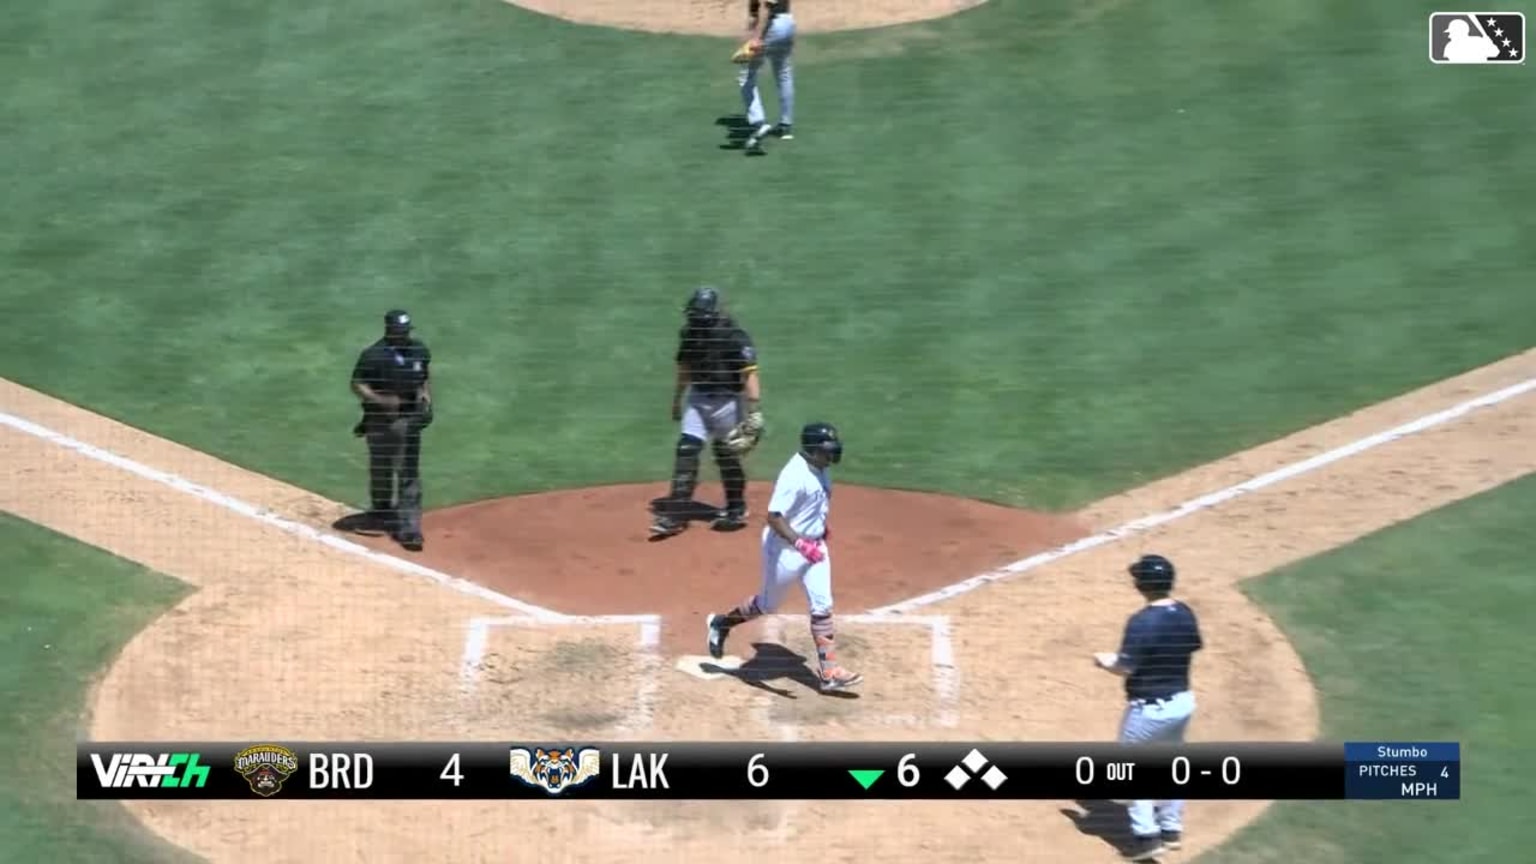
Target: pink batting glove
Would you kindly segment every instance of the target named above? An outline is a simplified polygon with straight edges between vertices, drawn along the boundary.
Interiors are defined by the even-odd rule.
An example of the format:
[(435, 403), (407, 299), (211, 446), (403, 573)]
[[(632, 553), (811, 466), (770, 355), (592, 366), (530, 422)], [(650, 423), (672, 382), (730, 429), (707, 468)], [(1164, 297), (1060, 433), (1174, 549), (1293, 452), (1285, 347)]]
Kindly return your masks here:
[(794, 543), (795, 547), (806, 559), (812, 563), (818, 563), (824, 559), (825, 554), (819, 542), (805, 538), (801, 538)]

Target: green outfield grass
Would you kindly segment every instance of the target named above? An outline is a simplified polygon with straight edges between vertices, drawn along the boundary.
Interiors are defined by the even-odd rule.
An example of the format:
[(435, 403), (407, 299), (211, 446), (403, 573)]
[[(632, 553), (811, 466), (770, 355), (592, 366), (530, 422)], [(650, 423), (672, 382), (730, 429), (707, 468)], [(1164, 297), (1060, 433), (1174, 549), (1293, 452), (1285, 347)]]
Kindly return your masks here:
[(1523, 646), (1536, 602), (1526, 531), (1536, 507), (1536, 475), (1271, 574), (1253, 585), (1250, 594), (1272, 612), (1299, 649), (1322, 694), (1323, 736), (1333, 740), (1459, 740), (1463, 750), (1463, 800), (1455, 802), (1282, 803), (1228, 846), (1205, 857), (1211, 864), (1409, 862), (1413, 864), (1464, 864), (1528, 860), (1536, 833), (1529, 820), (1529, 779), (1536, 771), (1536, 753), (1529, 744), (1530, 718), (1536, 714), (1536, 697), (1515, 670), (1524, 664)]
[(845, 479), (1062, 508), (1236, 450), (1530, 346), (1536, 296), (1521, 277), (1536, 264), (1532, 116), (1536, 95), (1523, 69), (1439, 68), (1426, 62), (1424, 7), (1392, 1), (1204, 4), (1129, 2), (1084, 25), (1076, 1), (1002, 2), (919, 28), (803, 39), (797, 140), (753, 161), (723, 150), (714, 119), (737, 106), (724, 40), (639, 35), (569, 25), (485, 1), (431, 5), (389, 0), (218, 5), (60, 0), (10, 9), (0, 36), (0, 151), (8, 155), (0, 214), (0, 374), (338, 499), (360, 502), (363, 464), (344, 378), (388, 305), (412, 307), (439, 359), (440, 412), (426, 449), (429, 504), (551, 487), (665, 477), (675, 432), (665, 412), (677, 308), (695, 283), (723, 284), (761, 344), (770, 432), (756, 474), (775, 469), (795, 427), (814, 416), (840, 422), (851, 444)]
[(195, 860), (153, 837), (116, 802), (81, 802), (74, 800), (74, 741), (83, 734), (86, 694), (93, 679), (131, 636), (187, 593), (180, 583), (0, 512), (0, 548), (5, 549), (5, 599), (0, 616), (0, 692), (7, 692), (7, 709), (0, 718), (0, 838), (0, 862), (92, 864), (180, 863)]

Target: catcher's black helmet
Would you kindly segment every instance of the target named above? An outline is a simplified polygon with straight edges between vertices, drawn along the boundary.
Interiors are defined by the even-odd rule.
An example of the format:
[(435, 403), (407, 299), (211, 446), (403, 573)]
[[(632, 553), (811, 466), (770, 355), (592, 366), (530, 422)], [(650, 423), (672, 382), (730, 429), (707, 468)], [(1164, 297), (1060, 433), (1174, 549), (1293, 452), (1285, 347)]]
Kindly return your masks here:
[(806, 453), (826, 453), (829, 463), (836, 464), (840, 462), (843, 449), (842, 439), (833, 424), (824, 422), (811, 422), (802, 428), (800, 439), (801, 450)]
[(686, 305), (684, 311), (689, 321), (697, 326), (707, 326), (716, 323), (723, 315), (722, 300), (719, 290), (712, 286), (704, 286), (695, 290)]
[(1175, 569), (1173, 563), (1163, 555), (1147, 554), (1132, 563), (1128, 569), (1133, 578), (1138, 589), (1157, 592), (1166, 592), (1172, 589), (1175, 579)]

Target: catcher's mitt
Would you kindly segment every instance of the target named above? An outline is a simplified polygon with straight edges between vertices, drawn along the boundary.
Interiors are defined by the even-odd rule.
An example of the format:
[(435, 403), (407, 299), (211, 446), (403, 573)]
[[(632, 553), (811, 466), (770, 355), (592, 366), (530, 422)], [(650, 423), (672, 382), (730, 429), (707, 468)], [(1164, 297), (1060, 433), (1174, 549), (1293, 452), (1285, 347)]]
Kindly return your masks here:
[(731, 55), (731, 62), (737, 64), (744, 64), (748, 63), (762, 52), (762, 45), (754, 40), (747, 40)]
[(737, 456), (745, 456), (754, 450), (761, 440), (764, 429), (764, 420), (761, 411), (752, 411), (728, 433), (723, 441), (724, 446)]

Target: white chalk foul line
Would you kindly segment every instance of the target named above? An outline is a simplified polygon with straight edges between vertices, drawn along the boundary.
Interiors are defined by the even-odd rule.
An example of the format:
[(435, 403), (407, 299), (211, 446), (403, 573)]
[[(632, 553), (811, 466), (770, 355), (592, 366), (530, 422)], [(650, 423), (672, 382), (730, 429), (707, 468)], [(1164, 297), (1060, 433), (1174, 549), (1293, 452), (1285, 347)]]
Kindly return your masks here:
[(572, 616), (534, 605), (477, 584), (371, 548), (280, 515), (171, 473), (147, 466), (131, 459), (84, 442), (8, 413), (0, 412), (0, 425), (4, 425), (143, 478), (172, 488), (224, 509), (259, 521), (293, 535), (345, 553), (355, 555), (400, 572), (429, 579), (461, 593), (480, 598), (539, 620), (570, 625), (628, 623), (629, 616)]
[[(643, 656), (659, 665), (659, 617), (652, 615), (571, 616), (540, 607), (464, 580), (358, 544), (284, 517), (173, 474), (156, 469), (2, 411), (1, 424), (267, 524), (294, 535), (402, 572), (430, 579), (449, 588), (522, 613), (527, 619), (474, 619), (478, 622), (492, 621), (574, 625), (640, 623)], [(926, 594), (854, 616), (869, 623), (911, 612), (1076, 554), (1141, 533), (1399, 439), (1423, 432), (1481, 408), (1491, 407), (1536, 389), (1536, 378), (1531, 378), (1235, 485), (1185, 502), (1173, 509), (1137, 519), (1107, 531), (1023, 559)], [(958, 679), (947, 620), (934, 630), (933, 655), (936, 687), (941, 703), (958, 699)], [(490, 625), (472, 623), (466, 639), (460, 677), (471, 688), (479, 662), (485, 651)], [(659, 683), (650, 679), (642, 692), (652, 700)], [(638, 708), (637, 716), (651, 709)]]
[(1187, 501), (1175, 508), (1137, 519), (1095, 535), (1034, 555), (917, 597), (871, 610), (865, 615), (878, 616), (902, 615), (1060, 560), (1075, 554), (1136, 535), (1237, 498), (1310, 472), (1382, 445), (1426, 431), (1479, 409), (1496, 405), (1536, 389), (1536, 377), (1469, 400), (1451, 407), (1275, 470), (1235, 485)]

